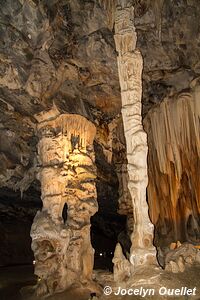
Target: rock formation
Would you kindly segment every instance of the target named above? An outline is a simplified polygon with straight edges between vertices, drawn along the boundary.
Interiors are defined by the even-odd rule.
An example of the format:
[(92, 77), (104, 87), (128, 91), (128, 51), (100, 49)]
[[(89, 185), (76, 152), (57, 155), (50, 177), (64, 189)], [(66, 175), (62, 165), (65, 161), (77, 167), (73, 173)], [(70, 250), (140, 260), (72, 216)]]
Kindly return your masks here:
[(124, 129), (123, 122), (121, 114), (107, 124), (103, 124), (97, 127), (97, 132), (95, 140), (102, 146), (104, 156), (107, 162), (112, 165), (116, 173), (118, 181), (118, 200), (117, 198), (118, 204), (118, 213), (122, 215), (126, 215), (128, 219), (131, 219), (133, 214), (132, 202), (129, 189), (128, 188), (128, 181), (127, 160), (126, 149), (124, 133)]
[(190, 267), (195, 263), (200, 263), (200, 250), (193, 245), (188, 243), (181, 244), (180, 241), (178, 245), (175, 249), (170, 250), (167, 254), (165, 258), (165, 264), (164, 266), (165, 270), (174, 273), (184, 272), (186, 267)]
[(129, 262), (124, 255), (120, 244), (119, 242), (116, 246), (116, 247), (113, 260), (114, 268), (113, 270), (114, 280), (117, 283), (122, 283), (126, 281), (130, 276), (131, 275), (131, 271)]
[(145, 127), (148, 132), (149, 154), (148, 160), (149, 172), (149, 178), (148, 197), (151, 217), (153, 222), (156, 226), (156, 244), (166, 246), (178, 240), (182, 242), (186, 241), (195, 243), (199, 243), (200, 239), (200, 232), (199, 217), (200, 213), (199, 200), (200, 195), (198, 170), (200, 161), (199, 144), (199, 134), (200, 130), (199, 125), (200, 110), (199, 103), (199, 87), (198, 80), (191, 83), (191, 92), (179, 93), (176, 97), (170, 98), (166, 98), (163, 102), (148, 113), (145, 119)]
[[(160, 0), (70, 0), (8, 0), (1, 1), (0, 20), (0, 231), (0, 264), (32, 263), (28, 233), (35, 211), (41, 207), (40, 190), (42, 191), (42, 211), (37, 213), (32, 229), (32, 246), (36, 259), (35, 271), (40, 278), (36, 293), (45, 295), (63, 290), (75, 282), (83, 286), (91, 282), (93, 251), (90, 244), (90, 217), (97, 209), (96, 197), (101, 212), (92, 219), (95, 229), (92, 234), (102, 245), (97, 231), (112, 241), (112, 246), (100, 245), (111, 254), (117, 241), (122, 244), (116, 247), (114, 273), (116, 281), (124, 280), (140, 266), (151, 265), (151, 258), (155, 263), (155, 250), (152, 245), (153, 227), (149, 219), (146, 198), (147, 174), (147, 140), (142, 125), (142, 118), (148, 137), (148, 176), (149, 180), (148, 195), (149, 213), (155, 227), (155, 243), (159, 252), (161, 265), (171, 271), (184, 269), (190, 259), (185, 262), (182, 249), (174, 249), (173, 256), (169, 244), (177, 245), (178, 240), (200, 245), (199, 162), (199, 116), (200, 36), (200, 7), (195, 0), (164, 1)], [(126, 236), (132, 234), (132, 247), (129, 255), (130, 241)], [(95, 132), (94, 123), (97, 130), (93, 151), (92, 145)], [(15, 242), (19, 234), (24, 238)], [(38, 139), (38, 161), (36, 156)], [(191, 247), (185, 247), (190, 254)], [(108, 211), (113, 218), (108, 217)]]
[(148, 215), (148, 206), (146, 200), (146, 189), (148, 181), (147, 172), (147, 137), (142, 125), (141, 106), (142, 82), (141, 76), (143, 65), (142, 57), (138, 49), (136, 49), (136, 40), (137, 40), (134, 23), (133, 7), (126, 1), (121, 1), (116, 10), (115, 27), (115, 39), (116, 49), (118, 53), (118, 67), (121, 90), (122, 106), (122, 114), (126, 143), (128, 166), (127, 165), (129, 178), (128, 187), (131, 195), (133, 206), (133, 213), (134, 225), (131, 239), (132, 243), (130, 258), (134, 270), (141, 266), (154, 264), (156, 261), (155, 257), (156, 253), (153, 243), (153, 227)]
[[(38, 149), (38, 158), (40, 165), (40, 170), (37, 176), (41, 182), (41, 194), (43, 205), (42, 211), (37, 212), (31, 231), (32, 243), (32, 247), (35, 257), (35, 274), (41, 278), (37, 287), (37, 295), (46, 295), (61, 291), (69, 287), (74, 283), (87, 286), (91, 288), (94, 252), (90, 242), (90, 218), (97, 210), (96, 189), (95, 185), (96, 171), (94, 160), (93, 141), (96, 130), (94, 125), (85, 118), (78, 115), (68, 114), (59, 114), (55, 106), (52, 110), (36, 115), (38, 121), (37, 134), (39, 138)], [(67, 220), (64, 222), (62, 214), (65, 203), (67, 204)]]

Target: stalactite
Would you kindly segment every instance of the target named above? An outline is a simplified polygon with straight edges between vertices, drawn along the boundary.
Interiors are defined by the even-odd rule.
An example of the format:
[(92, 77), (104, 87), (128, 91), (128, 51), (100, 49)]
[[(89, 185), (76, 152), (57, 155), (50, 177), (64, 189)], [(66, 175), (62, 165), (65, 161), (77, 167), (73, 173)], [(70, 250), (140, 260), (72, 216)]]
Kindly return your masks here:
[(200, 125), (199, 121), (200, 117), (199, 92), (196, 86), (191, 93), (183, 93), (173, 99), (166, 99), (159, 105), (149, 112), (145, 120), (145, 127), (148, 132), (149, 154), (148, 160), (149, 172), (149, 179), (148, 196), (150, 207), (150, 212), (153, 222), (156, 226), (158, 233), (165, 244), (178, 240), (183, 241), (191, 241), (196, 242), (200, 240), (200, 225), (198, 221), (200, 213), (200, 180), (198, 175), (198, 171), (200, 163), (200, 142), (199, 138), (200, 132)]
[[(38, 158), (40, 165), (40, 170), (37, 176), (41, 183), (41, 195), (43, 206), (42, 211), (38, 212), (34, 220), (31, 231), (32, 243), (32, 247), (35, 257), (35, 274), (41, 278), (36, 290), (37, 295), (46, 295), (55, 293), (63, 290), (69, 287), (74, 283), (78, 283), (85, 286), (95, 292), (96, 288), (92, 281), (92, 276), (94, 253), (90, 240), (90, 217), (96, 213), (98, 207), (95, 183), (96, 173), (96, 169), (94, 165), (94, 160), (93, 141), (96, 130), (93, 124), (82, 116), (66, 114), (58, 115), (57, 111), (54, 106), (51, 110), (36, 116), (39, 121), (37, 128), (37, 134), (39, 138), (38, 149)], [(65, 203), (68, 207), (66, 222), (62, 218), (62, 214)]]
[(152, 3), (154, 11), (155, 17), (155, 21), (157, 29), (157, 33), (159, 42), (161, 42), (162, 26), (162, 9), (164, 2), (164, 0), (153, 0)]
[(115, 18), (115, 12), (117, 0), (99, 0), (99, 4), (106, 10), (107, 18), (108, 27), (111, 31), (113, 29)]

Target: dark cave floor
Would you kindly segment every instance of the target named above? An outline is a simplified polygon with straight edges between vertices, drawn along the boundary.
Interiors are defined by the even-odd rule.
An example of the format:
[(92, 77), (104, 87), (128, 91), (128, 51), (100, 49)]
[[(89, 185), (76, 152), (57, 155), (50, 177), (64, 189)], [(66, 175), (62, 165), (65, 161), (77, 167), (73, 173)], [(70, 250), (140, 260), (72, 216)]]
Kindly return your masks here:
[(0, 267), (0, 299), (3, 300), (21, 300), (20, 290), (23, 286), (30, 285), (34, 285), (36, 282), (36, 277), (34, 274), (34, 269), (32, 265), (15, 265), (17, 266)]
[[(156, 289), (155, 296), (150, 296), (146, 295), (145, 297), (133, 295), (131, 296), (128, 295), (122, 296), (112, 294), (109, 296), (102, 295), (100, 299), (104, 300), (105, 299), (112, 300), (116, 299), (123, 300), (133, 299), (137, 300), (146, 298), (150, 300), (153, 299), (185, 299), (200, 300), (200, 266), (196, 265), (186, 269), (184, 273), (173, 274), (171, 273), (161, 271), (160, 275), (152, 285), (145, 284), (145, 277), (148, 280), (150, 273), (144, 276), (144, 281), (137, 285), (132, 286), (131, 283), (129, 288), (135, 289), (143, 287), (144, 289), (151, 288)], [(20, 293), (20, 289), (25, 286), (35, 285), (36, 281), (36, 278), (33, 273), (33, 266), (27, 265), (21, 266), (0, 267), (0, 300), (22, 300)], [(56, 295), (48, 298), (50, 300), (85, 300), (89, 299), (89, 291), (77, 289), (78, 290), (69, 291), (62, 293)], [(192, 289), (196, 288), (196, 295), (192, 296), (161, 296), (157, 293), (160, 287), (165, 287), (169, 289), (177, 289), (182, 287), (186, 287)], [(107, 273), (104, 271), (95, 271), (95, 276), (100, 282), (102, 286), (111, 285), (112, 287), (112, 277), (111, 273)], [(116, 290), (118, 290), (118, 286), (116, 286)]]

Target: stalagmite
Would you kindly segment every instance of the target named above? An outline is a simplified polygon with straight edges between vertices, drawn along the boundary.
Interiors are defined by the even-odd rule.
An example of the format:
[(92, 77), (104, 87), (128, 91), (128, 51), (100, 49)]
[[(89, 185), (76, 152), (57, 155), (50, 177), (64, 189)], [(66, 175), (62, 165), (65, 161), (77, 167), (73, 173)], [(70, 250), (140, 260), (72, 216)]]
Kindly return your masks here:
[(130, 256), (131, 266), (132, 270), (136, 271), (139, 267), (156, 263), (156, 252), (153, 243), (153, 227), (148, 215), (148, 206), (146, 200), (146, 189), (148, 181), (147, 172), (147, 138), (142, 126), (141, 105), (142, 83), (141, 75), (143, 66), (143, 62), (142, 57), (138, 49), (136, 49), (136, 41), (137, 39), (134, 24), (134, 20), (133, 7), (126, 2), (128, 1), (119, 1), (120, 3), (117, 7), (116, 11), (115, 26), (115, 39), (116, 49), (118, 53), (118, 67), (121, 90), (122, 106), (122, 113), (127, 150), (128, 170), (129, 179), (128, 186), (131, 196), (133, 204), (133, 209), (134, 227), (132, 235), (132, 244)]
[(118, 243), (116, 246), (113, 260), (114, 268), (113, 270), (114, 274), (114, 281), (122, 283), (130, 277), (130, 268), (128, 260), (126, 258), (123, 253), (121, 245)]
[(190, 267), (194, 264), (196, 264), (200, 263), (200, 252), (198, 248), (197, 247), (196, 249), (194, 245), (187, 243), (183, 243), (185, 244), (180, 245), (175, 249), (171, 250), (166, 254), (164, 266), (165, 270), (174, 273), (184, 272), (186, 267)]
[[(94, 253), (90, 240), (90, 218), (97, 210), (97, 200), (95, 183), (96, 173), (94, 162), (93, 140), (95, 135), (96, 129), (94, 125), (85, 118), (79, 115), (65, 114), (59, 115), (55, 107), (49, 111), (36, 116), (38, 121), (37, 134), (39, 138), (38, 149), (38, 158), (40, 165), (40, 170), (37, 178), (41, 181), (41, 194), (43, 205), (42, 211), (38, 212), (34, 220), (31, 231), (32, 243), (32, 247), (35, 257), (35, 273), (40, 279), (36, 291), (38, 295), (47, 295), (64, 290), (75, 283), (93, 289), (92, 276)], [(67, 204), (67, 219), (65, 223), (62, 217), (62, 214), (65, 203)]]

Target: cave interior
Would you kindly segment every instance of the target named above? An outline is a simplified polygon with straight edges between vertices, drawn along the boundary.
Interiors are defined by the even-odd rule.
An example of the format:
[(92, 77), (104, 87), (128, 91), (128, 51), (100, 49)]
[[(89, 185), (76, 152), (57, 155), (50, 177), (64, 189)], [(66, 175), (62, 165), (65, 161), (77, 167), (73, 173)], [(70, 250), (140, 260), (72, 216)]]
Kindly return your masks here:
[[(172, 300), (193, 295), (193, 299), (200, 299), (200, 172), (200, 7), (195, 0), (59, 0), (2, 0), (0, 12), (0, 215), (0, 299), (6, 300), (65, 299), (127, 299), (111, 294), (118, 287), (154, 287), (158, 294), (155, 299), (165, 299), (169, 289), (181, 289)], [(112, 287), (111, 292), (106, 294), (105, 286)], [(166, 293), (161, 294), (159, 289), (166, 286)]]

